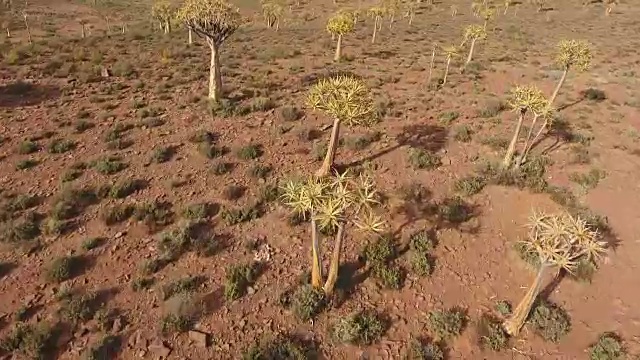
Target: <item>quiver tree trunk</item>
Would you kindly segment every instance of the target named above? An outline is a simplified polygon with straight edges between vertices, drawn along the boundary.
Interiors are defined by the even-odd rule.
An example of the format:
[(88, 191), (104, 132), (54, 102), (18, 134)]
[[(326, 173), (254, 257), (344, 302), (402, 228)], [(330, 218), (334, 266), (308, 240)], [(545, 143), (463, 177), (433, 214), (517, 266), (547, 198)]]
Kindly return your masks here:
[(323, 177), (329, 175), (334, 162), (336, 152), (338, 144), (339, 136), (341, 122), (337, 117), (334, 121), (331, 136), (325, 157), (322, 165), (320, 169), (316, 172), (316, 176)]
[(193, 32), (191, 28), (189, 28), (188, 31), (188, 43), (189, 45), (193, 44)]
[(315, 218), (315, 213), (311, 212), (311, 227), (312, 249), (312, 260), (311, 283), (314, 289), (322, 289), (322, 269), (320, 256), (319, 243), (317, 229), (317, 224)]
[(429, 85), (432, 79), (433, 70), (434, 66), (435, 58), (436, 48), (435, 45), (432, 51), (431, 59), (430, 63), (429, 72), (427, 80), (427, 85)]
[(27, 14), (24, 14), (23, 17), (25, 26), (27, 31), (28, 39), (28, 43), (31, 44), (32, 44), (32, 37), (28, 21), (28, 17)]
[(85, 24), (81, 24), (81, 36), (83, 39), (86, 38), (86, 28)]
[(219, 57), (219, 45), (215, 43), (212, 39), (207, 39), (209, 45), (211, 50), (210, 74), (209, 83), (209, 99), (216, 101), (220, 100), (220, 97), (222, 85)]
[(473, 37), (471, 41), (469, 53), (465, 63), (465, 68), (472, 60), (473, 54), (475, 46), (477, 39)]
[(451, 57), (447, 57), (447, 59), (444, 76), (443, 77), (443, 81), (442, 85), (445, 85), (447, 80), (449, 69), (450, 67)]
[(171, 32), (171, 27), (170, 20), (165, 20), (164, 25), (164, 33), (167, 34)]
[(374, 21), (374, 26), (371, 43), (375, 43), (377, 33), (378, 29), (378, 25), (379, 19), (377, 16)]
[(339, 224), (338, 227), (334, 242), (334, 246), (329, 270), (326, 281), (324, 287), (325, 295), (330, 296), (333, 292), (337, 281), (340, 262), (341, 250), (344, 234), (344, 224)]
[(543, 276), (546, 269), (546, 265), (541, 265), (536, 278), (524, 297), (517, 306), (512, 314), (503, 324), (504, 330), (511, 336), (516, 336), (524, 324), (531, 310), (536, 299), (541, 286)]
[(520, 134), (522, 126), (526, 112), (526, 110), (521, 110), (517, 125), (515, 131), (515, 132), (509, 145), (502, 163), (503, 168), (507, 168), (511, 166), (512, 161), (515, 150)]
[(569, 69), (569, 67), (566, 67), (563, 72), (561, 77), (549, 101), (551, 105), (552, 104), (553, 104), (560, 90), (566, 79)]
[(337, 43), (335, 52), (334, 61), (340, 61), (341, 57), (342, 49), (342, 40), (343, 36), (342, 34), (338, 34)]
[(7, 38), (10, 38), (11, 36), (10, 28), (7, 26), (6, 29)]
[(123, 23), (121, 27), (121, 31), (123, 35), (124, 33), (125, 35), (127, 27), (126, 23)]

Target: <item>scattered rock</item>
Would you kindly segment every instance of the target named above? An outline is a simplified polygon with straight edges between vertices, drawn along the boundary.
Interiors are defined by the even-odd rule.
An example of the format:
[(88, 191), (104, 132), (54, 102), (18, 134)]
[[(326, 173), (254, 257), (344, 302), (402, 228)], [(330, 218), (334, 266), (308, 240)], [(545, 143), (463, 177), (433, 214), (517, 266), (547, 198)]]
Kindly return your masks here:
[(194, 341), (194, 342), (198, 347), (205, 348), (209, 346), (208, 339), (208, 334), (207, 334), (203, 332), (191, 330), (188, 333), (189, 338)]
[(124, 237), (126, 234), (126, 232), (122, 231), (123, 232), (119, 232), (115, 234), (114, 238), (117, 239)]
[(157, 341), (148, 347), (149, 352), (150, 351), (161, 359), (166, 359), (172, 351), (172, 349), (163, 341)]

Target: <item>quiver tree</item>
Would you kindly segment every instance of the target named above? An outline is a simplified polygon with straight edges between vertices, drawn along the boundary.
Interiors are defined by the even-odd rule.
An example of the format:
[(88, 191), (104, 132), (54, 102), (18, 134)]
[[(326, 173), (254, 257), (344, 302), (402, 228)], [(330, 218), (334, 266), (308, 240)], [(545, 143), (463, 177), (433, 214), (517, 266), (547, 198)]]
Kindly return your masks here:
[(465, 64), (465, 68), (472, 60), (473, 54), (475, 47), (477, 41), (479, 40), (486, 39), (487, 36), (486, 29), (479, 25), (470, 25), (466, 27), (464, 35), (464, 42), (462, 43), (470, 42), (470, 47), (468, 55)]
[(443, 47), (443, 51), (446, 57), (446, 62), (444, 75), (443, 76), (442, 85), (445, 85), (446, 83), (450, 67), (451, 61), (454, 58), (459, 56), (459, 47), (455, 46), (456, 45), (453, 45), (449, 46)]
[(86, 29), (87, 21), (85, 19), (81, 19), (80, 18), (79, 23), (81, 26), (81, 38), (86, 38)]
[(389, 29), (391, 29), (393, 24), (395, 20), (395, 17), (400, 7), (400, 0), (383, 0), (384, 2), (384, 8), (386, 9), (386, 13), (389, 17)]
[(566, 79), (568, 73), (571, 68), (574, 68), (580, 71), (584, 71), (588, 69), (590, 65), (592, 57), (591, 50), (588, 43), (586, 41), (576, 40), (561, 40), (558, 45), (558, 53), (556, 59), (556, 63), (560, 66), (563, 71), (562, 75), (550, 99), (551, 104), (553, 104), (560, 90)]
[(509, 9), (515, 2), (514, 0), (504, 0), (504, 10), (503, 14), (506, 15)]
[(605, 15), (609, 16), (611, 13), (614, 6), (618, 4), (618, 0), (604, 0), (605, 6)]
[(274, 1), (264, 1), (262, 5), (263, 16), (265, 21), (265, 25), (270, 28), (275, 28), (276, 31), (279, 30), (279, 25), (282, 18), (284, 14), (284, 7)]
[(340, 127), (343, 123), (349, 126), (360, 125), (370, 125), (373, 121), (373, 100), (370, 92), (363, 81), (350, 76), (338, 76), (320, 80), (310, 91), (307, 98), (307, 103), (312, 109), (321, 110), (333, 118), (333, 125), (331, 135), (324, 160), (320, 169), (316, 172), (316, 176), (321, 177), (329, 175), (334, 162), (336, 152), (339, 140)]
[(531, 3), (535, 6), (536, 6), (536, 10), (537, 12), (541, 12), (543, 11), (546, 4), (546, 0), (530, 0)]
[(183, 6), (178, 12), (178, 19), (199, 36), (205, 39), (211, 50), (210, 76), (209, 83), (209, 98), (215, 101), (220, 100), (222, 84), (219, 56), (220, 47), (228, 37), (232, 35), (239, 27), (243, 21), (238, 9), (227, 3), (223, 0), (186, 0)]
[(404, 18), (408, 18), (408, 22), (409, 26), (411, 26), (413, 22), (413, 18), (414, 19), (417, 6), (417, 3), (414, 1), (409, 1), (405, 3), (404, 11), (405, 9)]
[(159, 0), (153, 3), (152, 10), (152, 17), (158, 21), (165, 34), (171, 33), (171, 21), (174, 15), (174, 11), (171, 5), (172, 4), (165, 0)]
[[(552, 121), (555, 119), (556, 111), (550, 103), (551, 102), (545, 100), (545, 102), (541, 109), (537, 109), (533, 116), (532, 122), (525, 141), (523, 149), (516, 162), (516, 167), (518, 167), (524, 163), (529, 153), (538, 141), (544, 132), (544, 131), (548, 129)], [(539, 119), (543, 120), (543, 124), (539, 128), (534, 138), (532, 140), (531, 138), (537, 123)]]
[[(346, 173), (332, 177), (310, 177), (304, 181), (289, 181), (282, 188), (282, 196), (285, 203), (299, 215), (309, 216), (311, 224), (311, 242), (312, 248), (311, 285), (317, 289), (323, 289), (326, 295), (331, 295), (334, 289), (338, 275), (342, 245), (346, 234), (352, 226), (360, 230), (375, 232), (382, 232), (385, 223), (374, 213), (373, 207), (379, 203), (378, 196), (373, 181), (367, 176), (352, 178)], [(320, 231), (335, 234), (334, 242), (329, 271), (323, 286), (323, 281), (319, 235)]]
[(383, 16), (387, 13), (387, 10), (383, 7), (377, 6), (379, 7), (373, 7), (368, 10), (368, 15), (372, 18), (374, 19), (374, 26), (371, 43), (375, 43), (377, 32), (381, 29), (381, 25)]
[(339, 61), (341, 57), (343, 35), (353, 32), (355, 24), (354, 17), (352, 13), (344, 12), (339, 12), (329, 19), (327, 25), (327, 31), (333, 35), (331, 36), (337, 37), (337, 42), (334, 59), (335, 61)]
[(492, 9), (487, 7), (480, 12), (480, 14), (484, 20), (483, 27), (486, 31), (488, 23), (494, 16), (496, 12)]
[(517, 125), (502, 162), (503, 168), (508, 168), (511, 166), (516, 147), (521, 131), (525, 116), (530, 112), (535, 114), (543, 112), (549, 103), (545, 98), (542, 92), (534, 86), (516, 86), (512, 91), (509, 101), (509, 105), (518, 115)]
[(529, 229), (528, 238), (522, 242), (526, 249), (537, 257), (539, 266), (536, 278), (524, 297), (515, 309), (513, 313), (503, 324), (505, 331), (512, 336), (517, 335), (529, 314), (541, 287), (543, 277), (547, 270), (554, 269), (566, 271), (571, 274), (575, 271), (580, 262), (585, 261), (594, 263), (605, 251), (606, 243), (600, 240), (600, 235), (597, 231), (590, 228), (586, 221), (578, 217), (574, 217), (568, 214), (551, 215), (540, 213), (534, 213), (530, 218), (528, 225)]
[(433, 67), (434, 69), (436, 51), (438, 46), (437, 43), (434, 43), (432, 49), (431, 57), (429, 67), (429, 71), (427, 80), (426, 82), (428, 86), (431, 82), (433, 74)]

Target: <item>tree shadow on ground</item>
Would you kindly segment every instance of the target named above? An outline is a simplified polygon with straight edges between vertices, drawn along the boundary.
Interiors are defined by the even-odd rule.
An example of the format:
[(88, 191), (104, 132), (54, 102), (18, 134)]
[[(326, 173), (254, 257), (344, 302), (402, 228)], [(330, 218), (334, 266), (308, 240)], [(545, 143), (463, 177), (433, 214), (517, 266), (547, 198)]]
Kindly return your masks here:
[(7, 262), (5, 263), (0, 263), (0, 279), (10, 274), (13, 270), (17, 268), (19, 266), (15, 263), (11, 262)]
[(36, 105), (47, 100), (54, 99), (60, 96), (61, 92), (59, 88), (47, 85), (39, 85), (22, 81), (17, 81), (12, 83), (0, 86), (0, 107), (14, 107), (31, 106)]
[(436, 152), (444, 148), (446, 144), (448, 131), (443, 127), (436, 125), (420, 124), (403, 127), (402, 132), (396, 136), (396, 144), (389, 147), (378, 152), (361, 159), (341, 166), (347, 168), (361, 165), (366, 162), (371, 161), (390, 153), (395, 150), (403, 146), (408, 146), (412, 148), (416, 148), (432, 152)]

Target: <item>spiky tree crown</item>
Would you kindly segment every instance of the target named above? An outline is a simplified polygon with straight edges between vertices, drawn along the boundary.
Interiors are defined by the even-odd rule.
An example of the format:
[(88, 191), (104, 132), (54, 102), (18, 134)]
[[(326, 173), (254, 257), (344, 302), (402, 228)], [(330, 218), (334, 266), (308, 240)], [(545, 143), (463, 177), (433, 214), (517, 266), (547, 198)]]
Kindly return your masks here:
[(586, 41), (580, 40), (561, 40), (558, 45), (558, 52), (556, 61), (561, 67), (565, 68), (574, 67), (581, 71), (588, 69), (590, 65), (592, 57), (590, 46)]
[(514, 111), (521, 112), (531, 111), (532, 112), (538, 114), (542, 113), (548, 109), (551, 109), (549, 102), (545, 97), (542, 91), (535, 86), (531, 85), (527, 85), (525, 86), (516, 86), (511, 92), (508, 103)]
[(152, 16), (156, 19), (163, 21), (170, 19), (173, 15), (173, 9), (170, 2), (162, 0), (155, 2), (152, 7)]
[(481, 13), (480, 14), (484, 20), (488, 21), (494, 17), (495, 12), (493, 9), (486, 7), (481, 11)]
[(377, 6), (369, 9), (368, 12), (369, 16), (374, 18), (379, 17), (381, 17), (387, 14), (387, 9), (383, 6)]
[(186, 0), (182, 7), (178, 12), (177, 16), (179, 20), (183, 22), (197, 34), (212, 39), (214, 43), (219, 45), (238, 29), (242, 25), (243, 21), (238, 9), (229, 4), (223, 0)]
[(375, 232), (382, 232), (385, 224), (374, 212), (374, 208), (379, 202), (379, 196), (375, 188), (375, 184), (369, 176), (363, 175), (353, 178), (346, 173), (341, 175), (337, 174), (333, 177), (313, 177), (300, 181), (288, 181), (282, 188), (282, 197), (285, 203), (298, 214), (314, 214), (314, 218), (317, 222), (320, 229), (334, 230), (340, 223), (352, 222), (358, 229)]
[(284, 12), (284, 8), (282, 5), (275, 1), (263, 1), (262, 4), (263, 15), (266, 17), (280, 18), (283, 14)]
[(343, 75), (324, 79), (317, 83), (310, 91), (307, 98), (307, 103), (311, 108), (324, 111), (333, 117), (349, 125), (369, 125), (374, 120), (372, 116), (374, 107), (371, 93), (364, 83), (364, 82), (351, 76), (341, 76)]
[(352, 32), (354, 29), (354, 17), (351, 13), (343, 12), (337, 13), (329, 19), (326, 27), (328, 32), (337, 35), (343, 35)]
[(452, 46), (444, 46), (442, 49), (448, 59), (449, 58), (457, 57), (459, 55), (459, 51), (460, 51), (459, 47), (454, 45), (450, 45)]
[(472, 39), (485, 39), (487, 35), (486, 31), (483, 26), (473, 24), (475, 25), (470, 25), (465, 28), (464, 38), (465, 42)]
[(591, 229), (585, 220), (566, 213), (555, 215), (534, 212), (529, 221), (529, 238), (522, 243), (528, 248), (538, 254), (542, 264), (548, 266), (558, 266), (572, 273), (575, 269), (580, 259), (585, 258), (592, 261), (600, 257), (606, 250), (606, 243), (600, 240), (600, 234), (595, 230)]

